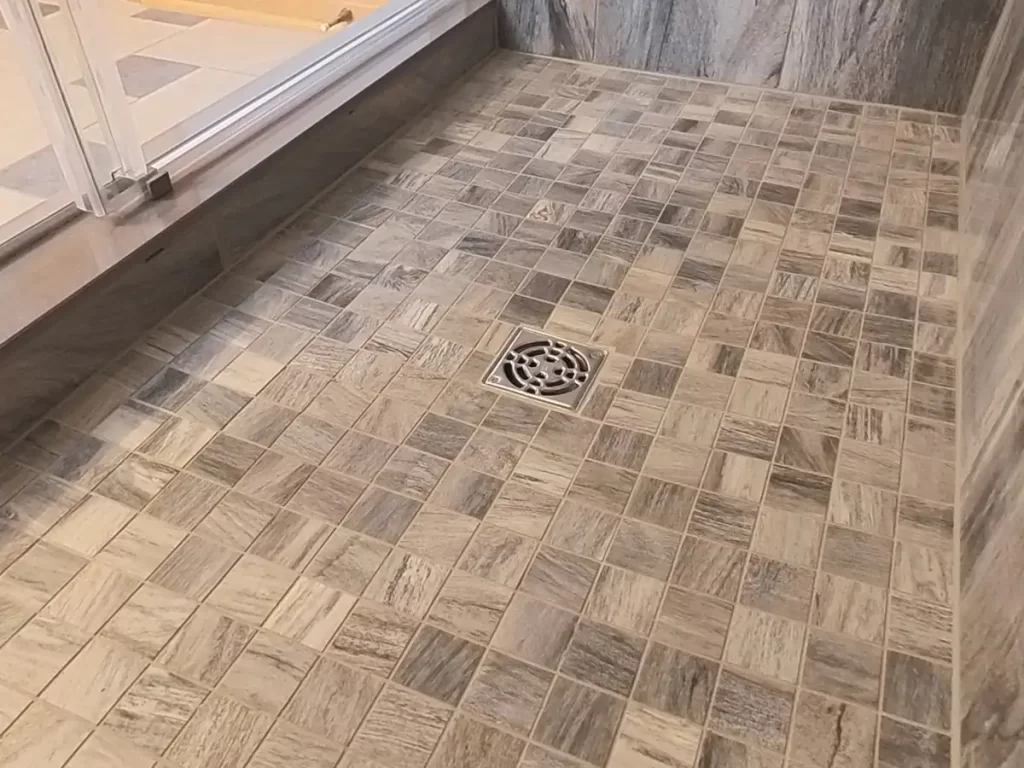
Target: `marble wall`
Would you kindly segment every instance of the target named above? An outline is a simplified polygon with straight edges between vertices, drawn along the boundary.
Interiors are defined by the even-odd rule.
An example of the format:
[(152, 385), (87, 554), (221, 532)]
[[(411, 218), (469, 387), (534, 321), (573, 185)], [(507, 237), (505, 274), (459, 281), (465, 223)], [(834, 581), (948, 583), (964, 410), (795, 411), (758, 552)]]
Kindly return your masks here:
[(1024, 764), (1024, 565), (1024, 0), (1009, 0), (969, 102), (964, 120), (965, 174), (961, 215), (960, 284), (961, 288), (960, 341), (962, 379), (959, 447), (961, 520), (960, 684), (962, 768), (1016, 768)]
[(686, 0), (500, 0), (501, 44), (517, 50), (661, 72), (788, 89), (839, 97), (961, 113), (1004, 0)]
[[(12, 442), (92, 375), (95, 386), (85, 390), (100, 399), (121, 388), (98, 371), (179, 304), (205, 286), (227, 266), (334, 182), (390, 135), (436, 99), (495, 49), (495, 6), (487, 5), (433, 42), (354, 99), (338, 109), (203, 205), (200, 209), (12, 341), (0, 348), (0, 449)], [(68, 254), (68, 258), (90, 258), (85, 250)]]

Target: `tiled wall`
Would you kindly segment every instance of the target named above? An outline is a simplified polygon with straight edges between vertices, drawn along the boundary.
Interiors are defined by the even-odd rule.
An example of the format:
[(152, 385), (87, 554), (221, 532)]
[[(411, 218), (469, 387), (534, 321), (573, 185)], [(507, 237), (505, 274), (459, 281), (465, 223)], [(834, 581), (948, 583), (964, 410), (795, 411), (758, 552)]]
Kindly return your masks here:
[(503, 45), (519, 50), (681, 75), (700, 76), (731, 82), (769, 86), (839, 97), (961, 113), (1003, 0), (687, 0), (500, 0)]
[(1024, 542), (1024, 282), (1024, 53), (1024, 1), (1009, 0), (969, 103), (965, 121), (966, 181), (961, 216), (962, 247), (960, 264), (962, 381), (960, 450), (962, 519), (961, 542), (961, 705), (963, 768), (1014, 768), (1024, 764), (1024, 735), (1020, 726), (1024, 702)]
[[(417, 114), (494, 49), (494, 7), (489, 5), (461, 23), (351, 102), (343, 106), (219, 195), (180, 227), (167, 233), (163, 243), (152, 244), (20, 337), (0, 349), (0, 448), (12, 441), (145, 330), (219, 274), (221, 270), (365, 156), (388, 135)], [(97, 376), (91, 397), (101, 398), (111, 390), (102, 376)], [(163, 249), (155, 258), (148, 259), (162, 244)]]

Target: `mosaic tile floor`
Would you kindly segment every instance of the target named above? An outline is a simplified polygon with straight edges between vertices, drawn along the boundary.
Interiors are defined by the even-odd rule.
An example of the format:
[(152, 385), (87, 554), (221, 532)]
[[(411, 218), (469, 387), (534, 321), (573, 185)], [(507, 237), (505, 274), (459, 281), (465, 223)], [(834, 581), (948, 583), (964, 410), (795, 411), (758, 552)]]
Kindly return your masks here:
[[(0, 464), (0, 766), (91, 768), (570, 768), (745, 768), (944, 768), (950, 764), (952, 623), (953, 343), (959, 138), (956, 118), (501, 53), (255, 254), (171, 317), (65, 403)], [(581, 412), (556, 411), (479, 385), (489, 361), (519, 324), (612, 350)]]

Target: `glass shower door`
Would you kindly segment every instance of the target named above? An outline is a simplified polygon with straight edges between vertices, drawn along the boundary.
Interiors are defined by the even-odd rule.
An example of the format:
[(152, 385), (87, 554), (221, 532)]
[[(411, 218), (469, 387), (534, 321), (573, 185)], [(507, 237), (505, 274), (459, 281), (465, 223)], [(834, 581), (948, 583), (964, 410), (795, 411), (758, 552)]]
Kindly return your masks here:
[(0, 7), (22, 64), (22, 69), (44, 121), (53, 155), (71, 190), (73, 202), (79, 209), (103, 216), (121, 211), (141, 196), (137, 182), (145, 178), (148, 168), (131, 119), (125, 92), (113, 58), (104, 41), (101, 12), (96, 0), (61, 0), (56, 12), (49, 12), (39, 0), (0, 0)]

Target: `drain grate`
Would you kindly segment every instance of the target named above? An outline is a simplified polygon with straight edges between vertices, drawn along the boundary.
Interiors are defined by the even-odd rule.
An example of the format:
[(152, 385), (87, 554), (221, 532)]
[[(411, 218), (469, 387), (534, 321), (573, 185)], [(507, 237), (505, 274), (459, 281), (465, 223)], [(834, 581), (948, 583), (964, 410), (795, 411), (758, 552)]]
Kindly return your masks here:
[(604, 351), (557, 338), (531, 329), (519, 328), (512, 336), (490, 368), (484, 380), (485, 385), (574, 410), (580, 406), (594, 381), (605, 356)]

